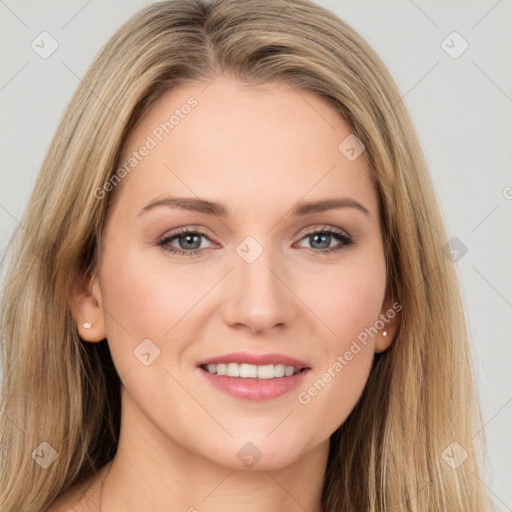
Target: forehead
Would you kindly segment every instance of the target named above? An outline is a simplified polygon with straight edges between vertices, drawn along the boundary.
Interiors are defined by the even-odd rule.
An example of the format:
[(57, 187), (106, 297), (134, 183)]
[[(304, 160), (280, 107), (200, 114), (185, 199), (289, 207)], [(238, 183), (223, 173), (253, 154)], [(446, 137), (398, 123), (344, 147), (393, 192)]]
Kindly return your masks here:
[(161, 194), (170, 193), (174, 195), (197, 196), (235, 204), (242, 200), (254, 201), (254, 206), (261, 207), (263, 203), (295, 203), (301, 199), (311, 200), (328, 195), (352, 195), (375, 202), (376, 196), (364, 154), (352, 161), (338, 147), (351, 136), (351, 129), (325, 100), (313, 94), (296, 89), (284, 83), (267, 83), (256, 86), (248, 85), (221, 76), (209, 83), (183, 85), (166, 93), (149, 111), (135, 128), (128, 140), (121, 158), (121, 164), (134, 163), (133, 170), (124, 178), (122, 194), (125, 200), (140, 208), (148, 201)]

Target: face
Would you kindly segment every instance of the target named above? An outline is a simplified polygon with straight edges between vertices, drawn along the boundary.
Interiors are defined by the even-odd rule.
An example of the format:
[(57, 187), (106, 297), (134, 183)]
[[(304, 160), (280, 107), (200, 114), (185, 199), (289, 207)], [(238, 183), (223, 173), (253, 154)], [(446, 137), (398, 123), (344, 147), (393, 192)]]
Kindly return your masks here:
[[(250, 454), (262, 470), (283, 467), (326, 442), (352, 411), (365, 386), (375, 352), (387, 349), (397, 322), (387, 316), (393, 302), (386, 295), (386, 271), (377, 195), (364, 154), (351, 138), (338, 147), (352, 132), (328, 103), (313, 95), (276, 83), (253, 87), (220, 76), (213, 83), (182, 86), (167, 93), (137, 126), (128, 141), (121, 161), (135, 164), (122, 181), (104, 227), (97, 274), (91, 284), (91, 298), (81, 301), (80, 318), (93, 318), (94, 328), (79, 331), (84, 340), (97, 341), (107, 337), (115, 365), (122, 382), (123, 412), (157, 435), (164, 446), (174, 446), (225, 467), (240, 468)], [(282, 363), (298, 375), (260, 379), (209, 374), (201, 364), (220, 357), (209, 370), (223, 372), (222, 362), (231, 363), (225, 371), (260, 372), (260, 377), (279, 374)], [(330, 200), (341, 200), (335, 207), (323, 208), (310, 205)], [(172, 202), (170, 198), (190, 198), (190, 202)]]

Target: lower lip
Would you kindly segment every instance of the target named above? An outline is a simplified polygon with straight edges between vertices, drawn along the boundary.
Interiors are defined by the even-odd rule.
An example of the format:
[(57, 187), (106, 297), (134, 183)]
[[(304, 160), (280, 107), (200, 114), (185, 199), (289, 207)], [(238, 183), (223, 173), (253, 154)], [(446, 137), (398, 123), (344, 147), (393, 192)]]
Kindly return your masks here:
[(276, 398), (298, 387), (303, 381), (310, 370), (309, 368), (289, 377), (280, 377), (269, 379), (243, 378), (214, 375), (199, 367), (198, 369), (208, 380), (214, 387), (230, 395), (240, 399), (259, 401)]

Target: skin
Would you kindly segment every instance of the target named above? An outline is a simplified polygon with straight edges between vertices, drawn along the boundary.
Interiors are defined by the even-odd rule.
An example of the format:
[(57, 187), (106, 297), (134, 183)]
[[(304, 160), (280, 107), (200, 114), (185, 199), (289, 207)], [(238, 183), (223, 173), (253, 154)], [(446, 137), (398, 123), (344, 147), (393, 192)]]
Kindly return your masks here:
[[(123, 180), (105, 223), (97, 273), (87, 284), (88, 293), (75, 291), (71, 306), (82, 339), (94, 343), (107, 337), (114, 362), (122, 382), (122, 421), (119, 449), (112, 463), (103, 468), (76, 510), (129, 511), (179, 510), (186, 511), (319, 511), (330, 435), (344, 422), (360, 397), (368, 377), (374, 353), (388, 349), (398, 326), (399, 314), (385, 325), (388, 336), (369, 337), (367, 345), (306, 405), (298, 402), (298, 393), (311, 387), (349, 348), (358, 335), (388, 311), (394, 302), (386, 293), (386, 271), (377, 195), (364, 154), (350, 162), (337, 147), (352, 131), (325, 100), (277, 82), (247, 87), (222, 74), (213, 83), (182, 86), (167, 93), (136, 127), (128, 141), (122, 161), (139, 148), (154, 129), (193, 95), (199, 103)], [(282, 353), (306, 361), (312, 369), (301, 387), (272, 400), (256, 401), (241, 400), (215, 389), (195, 368), (201, 359), (237, 351)], [(230, 214), (227, 218), (162, 206), (137, 215), (151, 200), (168, 195), (184, 197), (199, 197), (222, 203)], [(157, 243), (181, 226), (203, 232), (200, 255), (187, 257), (169, 253)], [(294, 216), (290, 213), (296, 202), (321, 200), (336, 197), (351, 198), (367, 208), (369, 215), (351, 206), (303, 216)], [(318, 240), (304, 232), (308, 228), (345, 230), (354, 241), (337, 252), (325, 253), (325, 248), (344, 245), (333, 236)], [(160, 349), (161, 354), (147, 367), (134, 356), (135, 348), (147, 337)], [(264, 251), (253, 263), (246, 262), (235, 250), (248, 235), (254, 238)], [(262, 455), (254, 467), (246, 467), (236, 455), (250, 441)], [(191, 251), (191, 242), (178, 237), (166, 247)], [(92, 322), (92, 328), (82, 328), (84, 321)]]

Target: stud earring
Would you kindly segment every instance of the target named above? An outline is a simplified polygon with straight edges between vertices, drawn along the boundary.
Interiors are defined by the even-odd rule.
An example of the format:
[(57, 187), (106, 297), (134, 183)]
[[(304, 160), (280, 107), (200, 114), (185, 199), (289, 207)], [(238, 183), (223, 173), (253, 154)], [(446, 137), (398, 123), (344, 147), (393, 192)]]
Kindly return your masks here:
[(383, 331), (382, 334), (383, 336), (387, 336), (388, 332), (387, 334), (387, 331)]
[(88, 322), (85, 322), (82, 324), (84, 328), (88, 329), (92, 327), (92, 323)]

